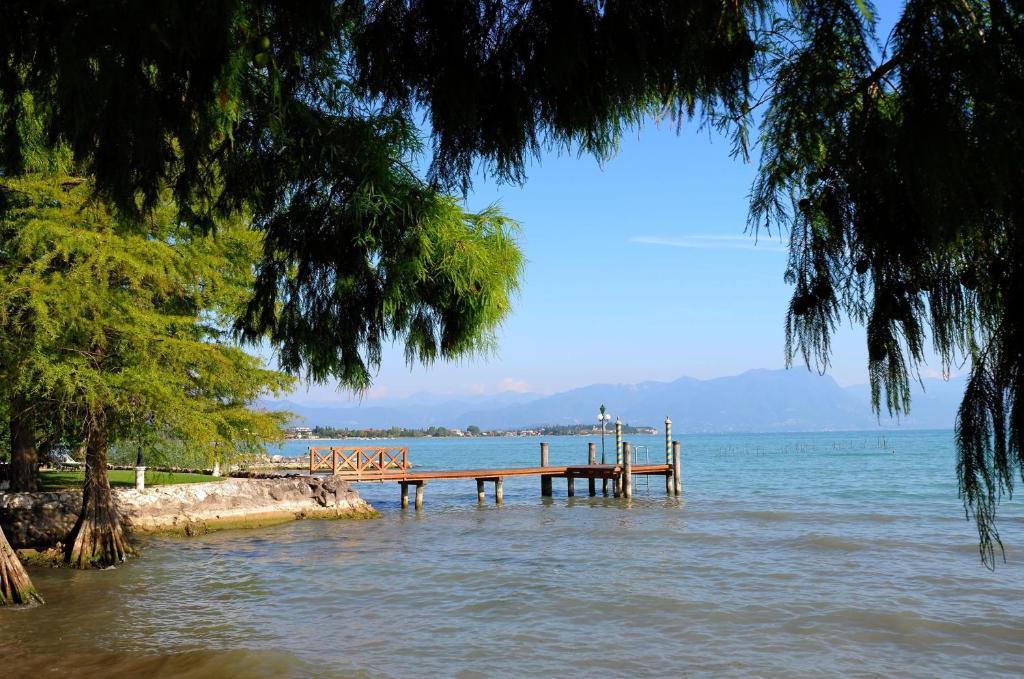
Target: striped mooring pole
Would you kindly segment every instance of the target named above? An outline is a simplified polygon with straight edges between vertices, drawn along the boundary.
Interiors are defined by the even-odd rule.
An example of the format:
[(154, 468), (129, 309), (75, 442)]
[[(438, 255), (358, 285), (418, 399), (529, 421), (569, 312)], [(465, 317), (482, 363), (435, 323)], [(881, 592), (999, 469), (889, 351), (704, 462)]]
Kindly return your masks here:
[(671, 419), (666, 415), (665, 422), (665, 452), (666, 464), (670, 470), (666, 475), (666, 495), (672, 494), (674, 481), (672, 472), (673, 464), (671, 438)]
[(672, 423), (669, 417), (666, 415), (665, 422), (665, 460), (667, 465), (672, 465), (671, 435), (671, 429)]
[(616, 461), (616, 464), (620, 466), (623, 464), (622, 439), (622, 427), (620, 419), (617, 416), (615, 424)]

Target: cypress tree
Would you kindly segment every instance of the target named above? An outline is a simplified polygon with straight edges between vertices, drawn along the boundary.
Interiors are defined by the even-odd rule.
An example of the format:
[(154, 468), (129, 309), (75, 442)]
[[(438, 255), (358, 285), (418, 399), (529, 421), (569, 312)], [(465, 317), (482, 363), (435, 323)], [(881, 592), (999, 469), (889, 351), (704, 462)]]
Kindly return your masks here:
[(94, 197), (90, 182), (69, 177), (35, 174), (0, 182), (5, 208), (0, 213), (0, 246), (6, 254), (0, 282), (0, 326), (5, 358), (5, 383), (15, 398), (26, 398), (50, 415), (50, 433), (84, 445), (86, 469), (81, 515), (65, 542), (67, 562), (77, 567), (108, 566), (133, 553), (120, 524), (107, 477), (108, 450), (111, 443), (149, 431), (187, 446), (242, 445), (275, 436), (285, 416), (252, 410), (248, 405), (264, 391), (280, 392), (292, 379), (269, 369), (229, 342), (228, 321), (239, 313), (252, 280), (252, 268), (259, 249), (259, 235), (239, 221), (221, 224), (216, 235), (202, 235), (180, 225), (171, 206), (162, 203), (144, 223), (120, 220)]

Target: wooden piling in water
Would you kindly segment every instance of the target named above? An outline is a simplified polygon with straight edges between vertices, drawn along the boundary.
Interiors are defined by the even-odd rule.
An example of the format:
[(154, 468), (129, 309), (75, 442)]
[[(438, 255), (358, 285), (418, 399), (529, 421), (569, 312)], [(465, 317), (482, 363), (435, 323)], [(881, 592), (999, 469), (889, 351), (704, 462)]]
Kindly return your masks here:
[(625, 498), (631, 498), (632, 494), (632, 472), (631, 449), (630, 443), (623, 441), (622, 448), (623, 461), (622, 484), (622, 493)]
[(408, 492), (408, 484), (403, 482), (404, 483), (400, 483), (401, 493), (401, 506), (403, 509), (408, 508), (409, 501)]
[(574, 476), (567, 476), (567, 497), (574, 497), (575, 493), (574, 486)]
[[(544, 497), (552, 497), (552, 480), (550, 476), (541, 475), (541, 495)], [(543, 441), (540, 445), (540, 466), (545, 467), (549, 465), (549, 451), (548, 444)]]
[(673, 487), (674, 495), (679, 496), (682, 490), (681, 467), (681, 447), (679, 441), (674, 441), (672, 445), (672, 467)]
[(481, 503), (485, 502), (485, 490), (484, 483), (485, 483), (483, 479), (476, 479), (477, 490), (478, 502)]
[[(596, 442), (588, 442), (588, 465), (596, 465)], [(593, 478), (588, 478), (588, 486), (589, 496), (594, 497), (596, 494), (596, 480)]]
[(499, 505), (503, 503), (503, 479), (499, 477), (494, 481), (495, 491), (495, 502)]
[(415, 498), (415, 509), (420, 510), (423, 504), (424, 482), (421, 482), (416, 485)]

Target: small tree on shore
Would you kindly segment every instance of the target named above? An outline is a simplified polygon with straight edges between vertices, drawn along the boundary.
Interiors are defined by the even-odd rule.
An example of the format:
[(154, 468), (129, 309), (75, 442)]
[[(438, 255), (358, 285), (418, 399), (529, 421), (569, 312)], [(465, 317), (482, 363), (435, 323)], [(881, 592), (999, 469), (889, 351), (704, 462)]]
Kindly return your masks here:
[(0, 330), (10, 338), (21, 328), (33, 329), (9, 346), (17, 349), (3, 367), (17, 366), (17, 373), (4, 375), (13, 394), (29, 394), (34, 402), (55, 415), (48, 426), (72, 439), (77, 431), (86, 448), (86, 467), (82, 511), (65, 544), (67, 562), (76, 567), (108, 566), (132, 553), (120, 524), (107, 477), (108, 448), (113, 441), (152, 430), (194, 446), (274, 437), (285, 416), (252, 410), (247, 406), (264, 391), (280, 392), (292, 379), (263, 367), (262, 362), (232, 345), (222, 329), (238, 312), (248, 292), (261, 238), (238, 221), (221, 224), (215, 237), (181, 228), (169, 206), (161, 206), (144, 222), (122, 222), (95, 199), (89, 182), (61, 176), (32, 175), (2, 182), (6, 208), (0, 212), (0, 246), (8, 254), (0, 284)]

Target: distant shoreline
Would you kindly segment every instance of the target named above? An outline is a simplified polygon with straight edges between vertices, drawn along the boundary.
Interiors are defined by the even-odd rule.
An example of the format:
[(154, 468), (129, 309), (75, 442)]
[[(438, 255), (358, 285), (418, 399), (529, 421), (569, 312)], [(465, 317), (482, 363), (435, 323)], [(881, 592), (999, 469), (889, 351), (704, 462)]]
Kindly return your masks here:
[[(468, 440), (516, 438), (565, 437), (586, 437), (601, 436), (600, 432), (594, 433), (531, 434), (483, 435), (448, 436), (432, 436), (428, 435), (412, 437), (406, 436), (350, 437), (316, 438), (286, 438), (282, 442), (303, 441), (321, 442), (340, 441), (367, 440), (425, 439)], [(634, 435), (655, 436), (661, 432), (623, 432), (624, 435)], [(605, 432), (605, 437), (614, 437), (614, 431)]]
[[(803, 430), (751, 431), (680, 431), (672, 433), (674, 437), (685, 436), (758, 436), (770, 435), (774, 436), (797, 435), (841, 434), (878, 435), (907, 434), (925, 432), (954, 432), (953, 427), (928, 427), (908, 428), (889, 427), (874, 429), (837, 429)], [(410, 437), (406, 436), (352, 437), (305, 439), (288, 438), (268, 445), (280, 445), (284, 443), (301, 441), (320, 442), (364, 440), (412, 440), (421, 439), (470, 440), (516, 438), (579, 437), (602, 436), (598, 433), (562, 434), (541, 434), (497, 436), (428, 436)], [(646, 436), (659, 436), (662, 432), (639, 434)], [(614, 431), (608, 431), (604, 436), (614, 438)], [(631, 432), (631, 436), (639, 435)]]

